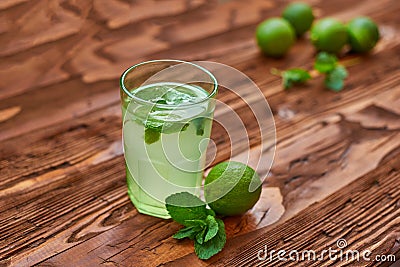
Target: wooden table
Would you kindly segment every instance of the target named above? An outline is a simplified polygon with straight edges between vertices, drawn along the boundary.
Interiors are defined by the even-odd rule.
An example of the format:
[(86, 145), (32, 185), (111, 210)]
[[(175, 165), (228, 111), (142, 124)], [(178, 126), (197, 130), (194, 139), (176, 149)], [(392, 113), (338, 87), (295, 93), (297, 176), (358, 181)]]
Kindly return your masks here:
[[(324, 260), (316, 262), (259, 261), (256, 254), (266, 246), (271, 249), (296, 250), (337, 248), (337, 240), (343, 238), (348, 242), (346, 249), (371, 250), (373, 254), (394, 255), (400, 260), (400, 2), (396, 0), (346, 0), (326, 1), (310, 0), (318, 17), (331, 16), (347, 21), (356, 15), (368, 15), (379, 23), (383, 38), (370, 55), (362, 56), (351, 55), (344, 58), (359, 58), (360, 62), (348, 68), (350, 74), (343, 91), (336, 93), (324, 89), (321, 77), (303, 86), (286, 91), (281, 90), (280, 78), (270, 75), (270, 68), (311, 67), (315, 52), (307, 38), (299, 40), (286, 57), (278, 60), (264, 57), (258, 51), (254, 38), (256, 24), (268, 17), (278, 16), (287, 2), (254, 0), (240, 1), (174, 0), (157, 1), (103, 0), (80, 1), (70, 0), (1, 0), (0, 7), (0, 266), (158, 266), (201, 266), (211, 264), (222, 266), (242, 266), (261, 264), (273, 266), (326, 266), (330, 265), (375, 266), (389, 266), (391, 262), (345, 262)], [(270, 175), (265, 182), (262, 198), (255, 208), (246, 215), (224, 219), (229, 239), (223, 252), (208, 261), (199, 261), (193, 252), (192, 241), (176, 241), (170, 236), (181, 227), (173, 222), (139, 214), (127, 197), (121, 141), (121, 118), (119, 98), (118, 77), (128, 66), (146, 60), (164, 58), (217, 61), (231, 66), (251, 77), (262, 90), (273, 111), (277, 132), (277, 151)], [(226, 146), (221, 142), (215, 163), (227, 160)], [(212, 138), (221, 137), (221, 128), (214, 127)], [(257, 140), (258, 131), (249, 131), (250, 139)], [(222, 91), (218, 98), (229, 100)]]

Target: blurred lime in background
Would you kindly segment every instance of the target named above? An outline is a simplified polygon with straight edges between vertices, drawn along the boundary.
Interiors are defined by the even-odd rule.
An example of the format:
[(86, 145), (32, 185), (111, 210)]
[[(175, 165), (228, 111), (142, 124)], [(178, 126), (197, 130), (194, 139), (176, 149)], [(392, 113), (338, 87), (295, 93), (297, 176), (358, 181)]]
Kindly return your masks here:
[(351, 47), (352, 51), (356, 52), (363, 53), (370, 51), (374, 47), (378, 41), (380, 37), (379, 30), (376, 24), (370, 18), (366, 17), (357, 17), (350, 21), (347, 26), (349, 38), (349, 43)]
[(282, 18), (274, 17), (276, 18), (271, 18), (259, 24), (256, 30), (256, 37), (258, 45), (263, 53), (269, 56), (276, 57), (280, 57), (284, 55), (294, 43), (296, 38), (295, 31), (289, 22)]
[(314, 17), (313, 12), (311, 6), (305, 3), (300, 2), (296, 2), (288, 5), (284, 10), (282, 14), (282, 17), (288, 21), (293, 27), (295, 31), (297, 36), (301, 36), (302, 35), (307, 31), (309, 30), (314, 20)]
[(312, 27), (311, 32), (311, 40), (313, 44), (317, 50), (336, 54), (339, 53), (348, 41), (348, 35), (347, 30), (344, 24), (337, 20), (333, 18), (324, 18), (319, 21)]

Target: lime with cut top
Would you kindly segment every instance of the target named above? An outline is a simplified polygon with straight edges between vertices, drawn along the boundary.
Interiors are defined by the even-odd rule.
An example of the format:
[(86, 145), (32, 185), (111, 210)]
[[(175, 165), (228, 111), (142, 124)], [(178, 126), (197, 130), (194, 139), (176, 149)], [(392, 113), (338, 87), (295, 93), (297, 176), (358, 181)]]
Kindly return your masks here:
[(348, 40), (348, 35), (347, 30), (344, 24), (337, 20), (333, 18), (324, 18), (316, 23), (311, 30), (311, 39), (313, 43), (317, 50), (336, 54), (340, 52), (347, 42)]
[(274, 57), (280, 57), (284, 55), (295, 42), (295, 32), (292, 26), (285, 19), (281, 18), (275, 17), (266, 20), (259, 24), (256, 30), (256, 37), (258, 45), (263, 53), (269, 56)]
[(347, 26), (349, 38), (349, 42), (351, 49), (355, 52), (364, 53), (369, 51), (374, 48), (380, 37), (379, 29), (374, 21), (367, 17), (357, 17), (350, 21)]
[(212, 169), (205, 179), (205, 188), (204, 193), (205, 199), (209, 206), (218, 214), (229, 216), (242, 214), (254, 206), (260, 197), (261, 191), (262, 190), (261, 181), (257, 173), (250, 167), (243, 163), (232, 161), (228, 161), (217, 164)]
[(299, 36), (303, 35), (305, 32), (309, 30), (313, 22), (314, 18), (313, 12), (311, 6), (305, 3), (299, 2), (296, 2), (289, 4), (284, 10), (281, 16), (285, 19), (292, 25), (296, 32), (296, 35)]

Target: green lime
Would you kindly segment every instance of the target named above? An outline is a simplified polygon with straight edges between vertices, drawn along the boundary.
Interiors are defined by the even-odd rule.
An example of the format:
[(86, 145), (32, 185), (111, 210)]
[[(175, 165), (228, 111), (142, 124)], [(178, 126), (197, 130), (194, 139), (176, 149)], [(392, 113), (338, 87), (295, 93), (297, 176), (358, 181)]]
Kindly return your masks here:
[(284, 55), (295, 42), (295, 32), (292, 26), (287, 21), (282, 18), (271, 18), (259, 24), (256, 30), (256, 37), (258, 45), (263, 52), (264, 53), (269, 56), (276, 57), (280, 57)]
[(284, 10), (281, 16), (285, 19), (292, 25), (296, 32), (297, 36), (300, 36), (310, 29), (311, 26), (314, 19), (313, 11), (312, 10), (311, 6), (305, 3), (297, 2), (288, 5)]
[(346, 27), (339, 21), (335, 19), (331, 18), (326, 18), (319, 21), (312, 27), (311, 32), (311, 39), (313, 43), (317, 50), (323, 51), (331, 53), (339, 53), (347, 42), (348, 40), (348, 35)]
[(205, 180), (205, 198), (208, 204), (217, 214), (229, 216), (243, 214), (249, 209), (253, 207), (260, 197), (262, 187), (260, 179), (256, 172), (248, 166), (239, 162), (230, 161), (220, 163), (213, 167)]
[(374, 47), (378, 41), (380, 37), (379, 30), (377, 26), (370, 18), (366, 17), (357, 17), (349, 22), (347, 26), (348, 30), (349, 40), (350, 45), (353, 51), (362, 53), (370, 51)]

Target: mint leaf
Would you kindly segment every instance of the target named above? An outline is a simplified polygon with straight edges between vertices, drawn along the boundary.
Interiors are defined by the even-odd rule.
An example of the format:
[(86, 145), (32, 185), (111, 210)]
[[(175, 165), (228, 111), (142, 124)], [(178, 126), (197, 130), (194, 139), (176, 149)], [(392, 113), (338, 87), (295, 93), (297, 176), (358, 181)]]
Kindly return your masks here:
[(172, 219), (186, 227), (177, 232), (173, 237), (177, 239), (182, 239), (187, 237), (194, 240), (194, 246), (196, 255), (201, 259), (208, 259), (222, 250), (226, 242), (226, 236), (224, 222), (220, 219), (215, 218), (215, 212), (206, 208), (206, 204), (197, 197), (187, 192), (180, 192), (172, 195), (166, 198), (166, 207)]
[(145, 129), (150, 129), (156, 132), (168, 134), (177, 132), (184, 131), (188, 128), (189, 124), (187, 121), (182, 121), (182, 117), (167, 110), (160, 108), (154, 105), (151, 109), (147, 108), (139, 108), (135, 111), (136, 121), (140, 124), (144, 125)]
[(164, 121), (157, 119), (156, 119), (152, 117), (152, 113), (154, 109), (154, 106), (153, 108), (147, 116), (145, 120), (144, 121), (144, 125), (147, 129), (148, 128), (152, 129), (161, 133), (161, 131), (163, 127), (164, 123)]
[(283, 87), (286, 89), (290, 88), (293, 84), (298, 84), (303, 83), (312, 78), (308, 71), (298, 68), (292, 68), (294, 69), (289, 69), (281, 73), (283, 83)]
[(215, 217), (216, 215), (216, 213), (211, 209), (207, 209), (207, 215), (210, 215)]
[(194, 226), (189, 226), (191, 227), (186, 227), (182, 229), (181, 229), (176, 233), (172, 236), (177, 239), (182, 239), (187, 237), (191, 239), (193, 239), (193, 238), (198, 231), (202, 229)]
[(197, 224), (198, 229), (203, 229), (201, 231), (199, 230), (197, 234), (196, 235), (196, 241), (200, 244), (202, 244), (210, 240), (217, 234), (219, 227), (217, 222), (214, 216), (208, 215), (206, 219), (207, 220), (202, 221), (198, 220), (191, 220), (196, 222)]
[(347, 76), (348, 74), (346, 68), (342, 65), (337, 65), (331, 72), (327, 73), (326, 77), (325, 78), (325, 86), (330, 89), (337, 92), (343, 89), (344, 84), (344, 80)]
[[(152, 117), (152, 114), (149, 114), (144, 123), (145, 128), (147, 129), (151, 129), (160, 133), (167, 133), (165, 134), (175, 133), (181, 131), (185, 131), (189, 125), (187, 122), (178, 121), (178, 120), (182, 118), (175, 116), (172, 115), (174, 114), (157, 114), (158, 117), (165, 117), (165, 120), (157, 119)], [(177, 121), (169, 121), (167, 120), (172, 120), (170, 119), (176, 119)]]
[(347, 78), (348, 74), (348, 73), (344, 65), (338, 64), (337, 66), (332, 73), (332, 75), (337, 76), (335, 77), (343, 78), (341, 79)]
[(160, 134), (163, 133), (170, 134), (168, 133), (173, 133), (181, 131), (185, 131), (188, 127), (190, 123), (176, 122), (162, 122), (157, 120), (147, 119), (145, 125), (146, 129), (145, 130), (145, 137), (144, 137), (146, 144), (151, 144), (159, 140), (160, 138)]
[(195, 226), (202, 227), (207, 226), (207, 222), (206, 224), (205, 220), (198, 220), (194, 219), (196, 220), (185, 220), (185, 223), (189, 226)]
[(218, 226), (218, 230), (216, 235), (211, 239), (201, 244), (195, 240), (194, 245), (196, 255), (201, 259), (208, 259), (222, 250), (226, 242), (226, 236), (224, 224), (222, 220), (218, 219), (216, 219)]
[(186, 131), (189, 126), (189, 123), (185, 123), (182, 127), (180, 131)]
[(192, 120), (193, 123), (196, 128), (196, 135), (201, 136), (204, 134), (205, 120), (205, 118), (200, 117)]
[(339, 91), (343, 88), (344, 84), (344, 80), (348, 74), (346, 68), (342, 65), (338, 64), (337, 56), (324, 52), (320, 52), (317, 56), (314, 66), (315, 69), (321, 73), (323, 73), (326, 75), (325, 78), (324, 83), (326, 87), (334, 91)]
[(166, 207), (169, 213), (173, 220), (185, 226), (193, 226), (189, 220), (202, 220), (206, 219), (207, 215), (207, 211), (206, 204), (201, 200), (197, 197), (187, 192), (182, 192), (171, 195), (166, 198)]
[(213, 238), (217, 233), (219, 228), (218, 223), (215, 218), (214, 216), (208, 215), (206, 219), (207, 226), (207, 230), (206, 234), (204, 238), (204, 242), (206, 242)]
[(203, 244), (205, 236), (206, 230), (207, 232), (207, 227), (204, 227), (203, 229), (196, 234), (196, 238), (195, 242), (198, 242), (199, 244)]
[(317, 56), (314, 65), (314, 69), (321, 73), (327, 73), (331, 71), (336, 67), (337, 61), (337, 57), (334, 55), (324, 52), (320, 52)]
[(160, 132), (157, 131), (150, 128), (146, 128), (148, 129), (145, 129), (144, 137), (145, 141), (146, 144), (150, 144), (154, 143), (160, 139)]

